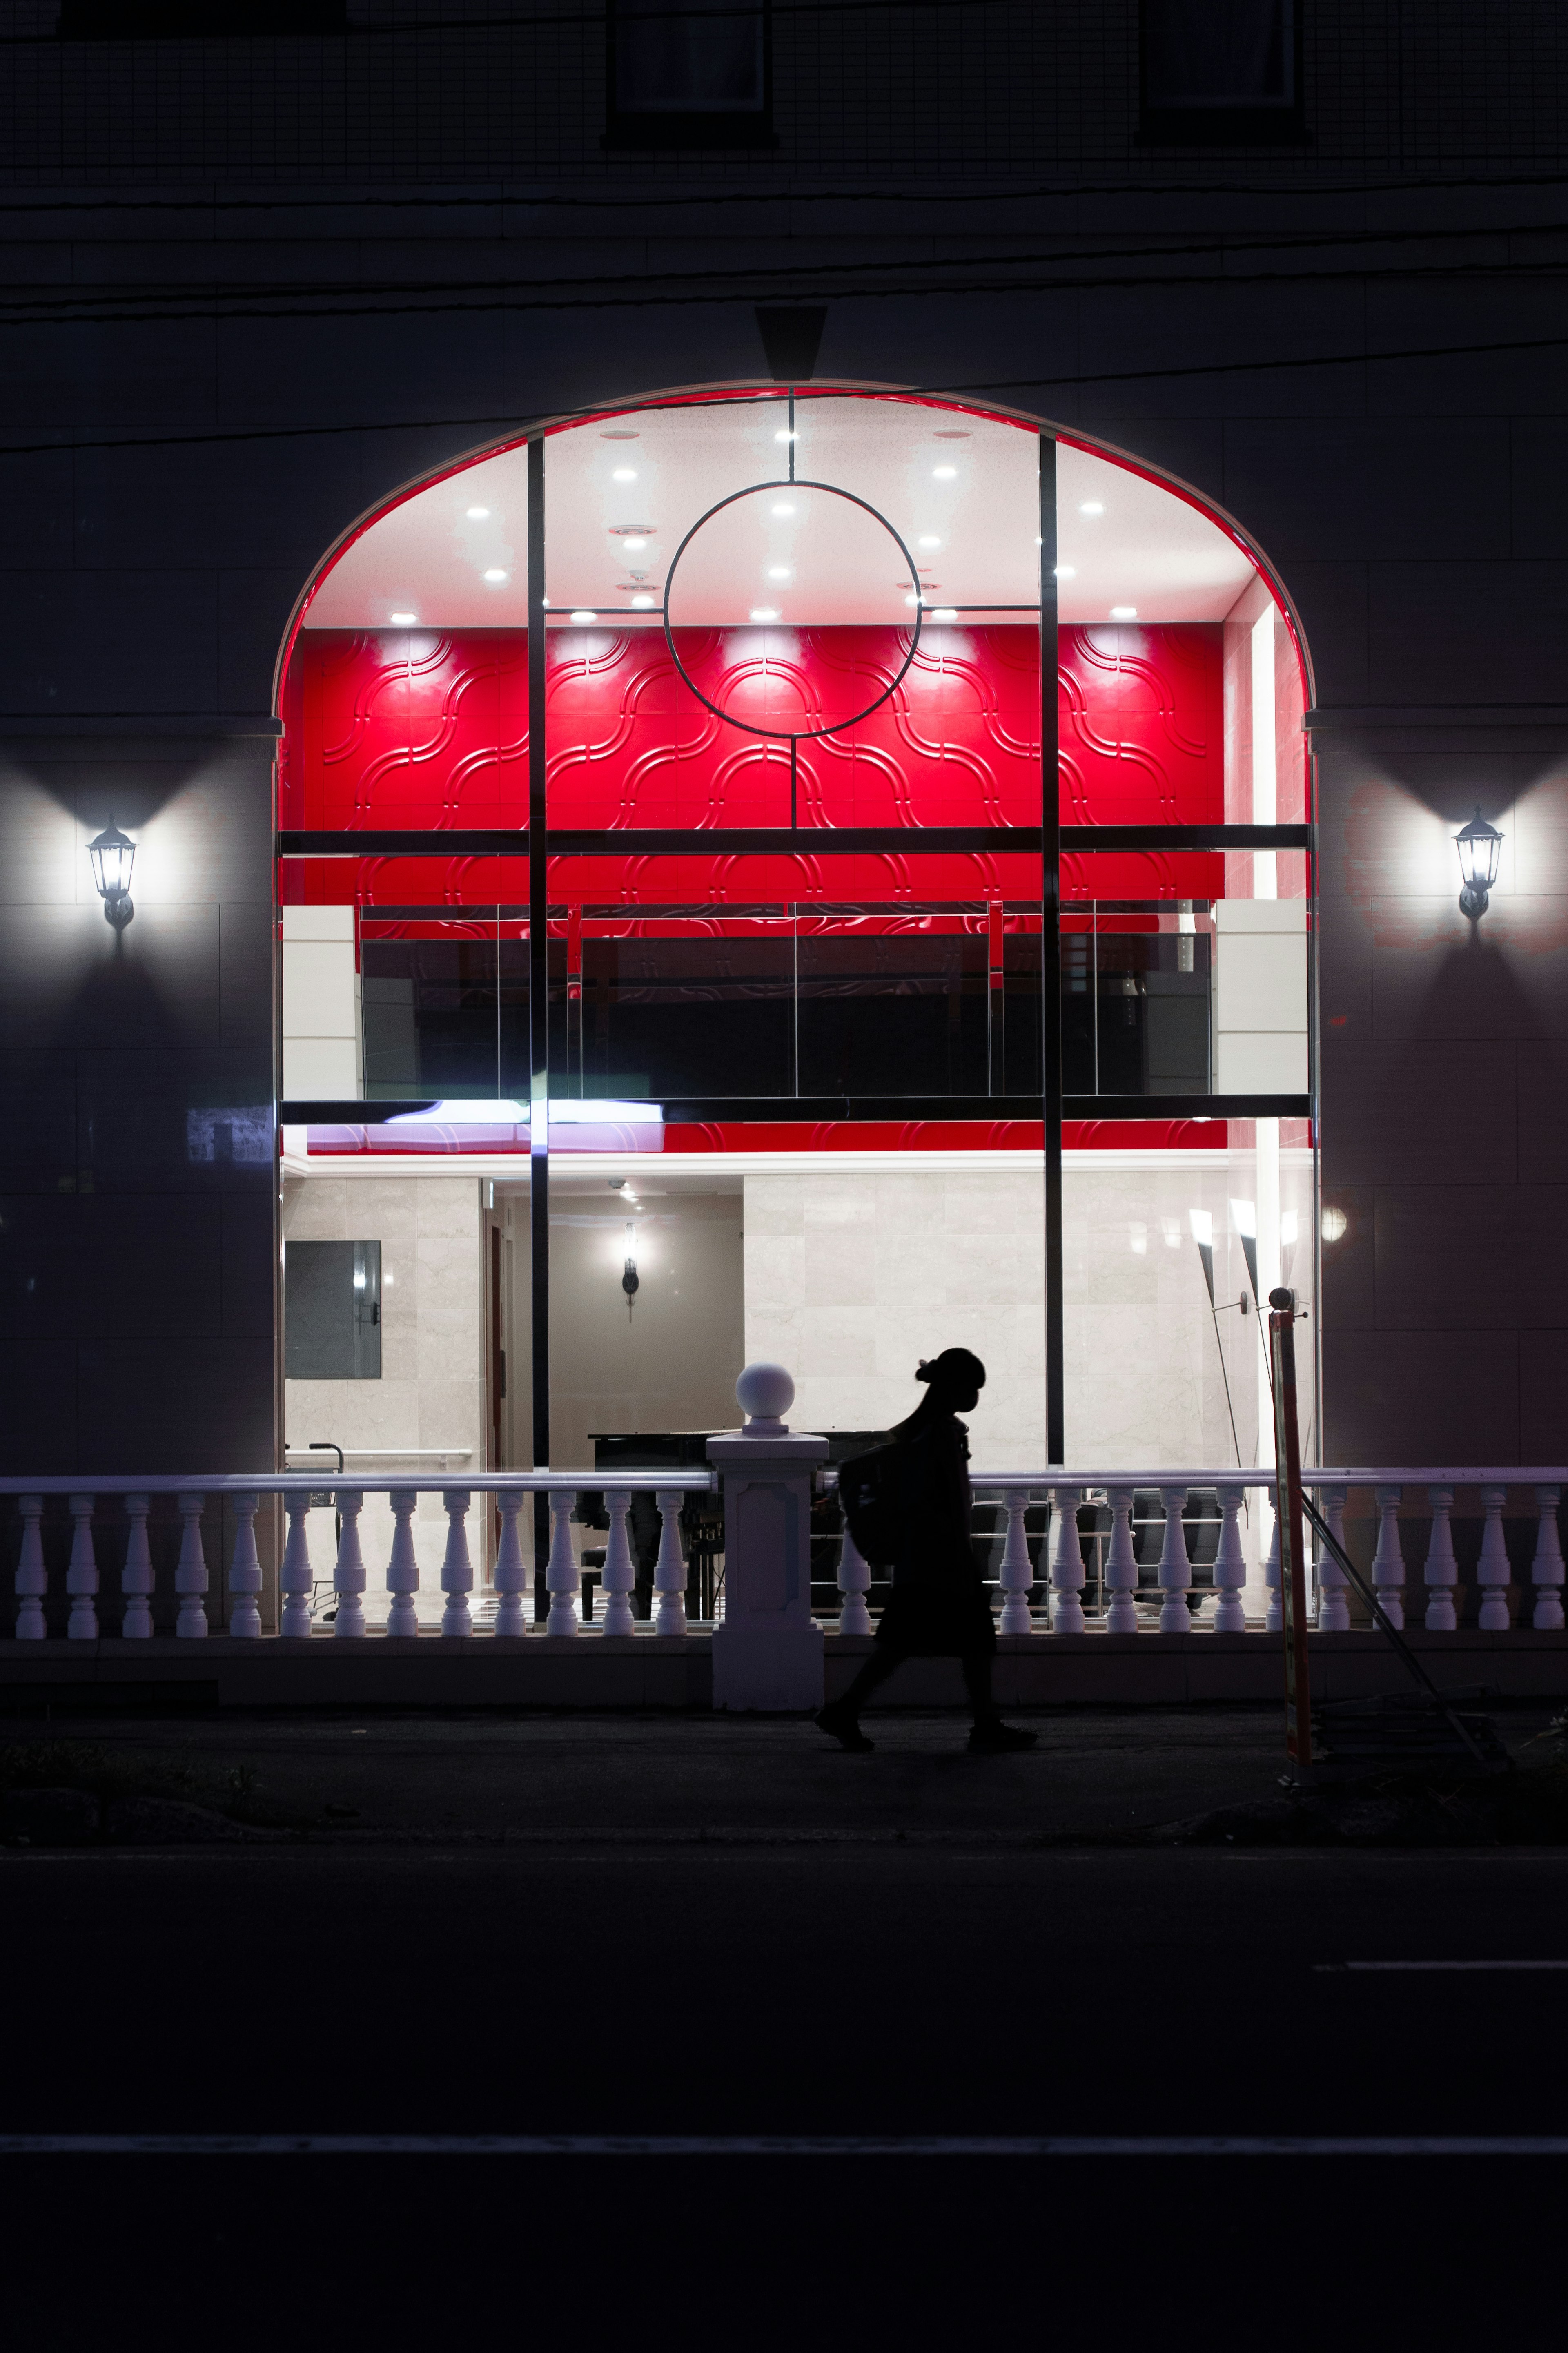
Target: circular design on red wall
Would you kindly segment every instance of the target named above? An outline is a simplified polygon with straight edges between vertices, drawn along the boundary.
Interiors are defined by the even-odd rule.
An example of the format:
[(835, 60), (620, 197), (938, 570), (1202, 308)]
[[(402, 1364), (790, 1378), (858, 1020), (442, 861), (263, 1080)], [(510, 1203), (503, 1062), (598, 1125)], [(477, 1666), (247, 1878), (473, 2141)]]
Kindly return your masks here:
[[(716, 717), (742, 732), (772, 740), (798, 741), (837, 733), (870, 715), (898, 690), (918, 650), (923, 617), (914, 558), (897, 530), (872, 503), (831, 482), (781, 480), (752, 485), (714, 503), (685, 533), (667, 570), (663, 604), (663, 631), (676, 670), (693, 694)], [(700, 684), (676, 640), (676, 629), (713, 631), (719, 642)], [(830, 628), (864, 632), (859, 645), (847, 633), (826, 659), (820, 639), (806, 649), (807, 633)], [(872, 634), (891, 630), (901, 649), (895, 667), (876, 659)], [(902, 560), (906, 587), (892, 580), (894, 553)]]

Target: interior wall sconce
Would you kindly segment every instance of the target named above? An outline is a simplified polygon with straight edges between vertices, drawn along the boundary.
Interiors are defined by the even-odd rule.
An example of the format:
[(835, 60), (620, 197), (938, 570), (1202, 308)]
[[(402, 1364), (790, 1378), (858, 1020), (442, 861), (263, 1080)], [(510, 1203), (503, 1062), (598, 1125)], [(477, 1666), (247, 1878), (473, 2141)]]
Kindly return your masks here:
[(136, 846), (111, 822), (88, 846), (96, 886), (104, 902), (105, 919), (119, 930), (128, 924), (135, 912), (129, 891)]
[(1497, 878), (1502, 834), (1481, 818), (1479, 807), (1474, 819), (1455, 837), (1464, 885), (1458, 902), (1462, 913), (1474, 922), (1488, 911), (1489, 892)]
[(636, 1294), (639, 1287), (639, 1282), (635, 1255), (636, 1243), (635, 1239), (636, 1229), (633, 1222), (628, 1221), (626, 1228), (626, 1253), (621, 1286), (626, 1298), (629, 1322), (632, 1315)]

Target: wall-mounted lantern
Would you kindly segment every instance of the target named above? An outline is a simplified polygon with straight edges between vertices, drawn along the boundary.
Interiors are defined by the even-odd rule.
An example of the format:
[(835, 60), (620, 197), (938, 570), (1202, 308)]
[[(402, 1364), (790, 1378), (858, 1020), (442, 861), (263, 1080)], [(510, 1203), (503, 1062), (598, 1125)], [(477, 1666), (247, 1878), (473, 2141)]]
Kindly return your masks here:
[(1490, 889), (1497, 880), (1502, 834), (1483, 819), (1478, 807), (1475, 818), (1455, 837), (1464, 885), (1459, 900), (1460, 910), (1468, 919), (1477, 920), (1488, 910)]
[(96, 887), (103, 899), (106, 920), (119, 929), (130, 923), (134, 912), (130, 887), (136, 846), (111, 822), (88, 845)]

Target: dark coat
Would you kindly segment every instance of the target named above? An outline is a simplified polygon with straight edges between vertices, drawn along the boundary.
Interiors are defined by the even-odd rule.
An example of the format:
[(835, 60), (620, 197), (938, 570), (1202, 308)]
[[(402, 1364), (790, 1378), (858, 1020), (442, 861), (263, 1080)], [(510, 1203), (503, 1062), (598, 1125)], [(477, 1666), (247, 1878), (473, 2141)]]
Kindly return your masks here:
[(994, 1652), (995, 1634), (990, 1605), (970, 1539), (973, 1519), (965, 1427), (953, 1416), (946, 1413), (896, 1436), (906, 1462), (900, 1512), (906, 1533), (894, 1565), (892, 1594), (875, 1631), (878, 1644), (898, 1655), (976, 1655)]

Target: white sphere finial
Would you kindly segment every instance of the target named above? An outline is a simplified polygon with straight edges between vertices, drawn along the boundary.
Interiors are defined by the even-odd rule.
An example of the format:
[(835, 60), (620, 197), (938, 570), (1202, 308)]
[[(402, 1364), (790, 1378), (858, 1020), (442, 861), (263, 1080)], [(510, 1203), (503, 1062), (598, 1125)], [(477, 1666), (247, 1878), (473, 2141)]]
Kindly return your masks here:
[(736, 1398), (747, 1418), (747, 1428), (762, 1434), (773, 1434), (788, 1429), (781, 1418), (788, 1409), (795, 1397), (795, 1385), (790, 1373), (782, 1366), (765, 1361), (747, 1366), (736, 1381)]

